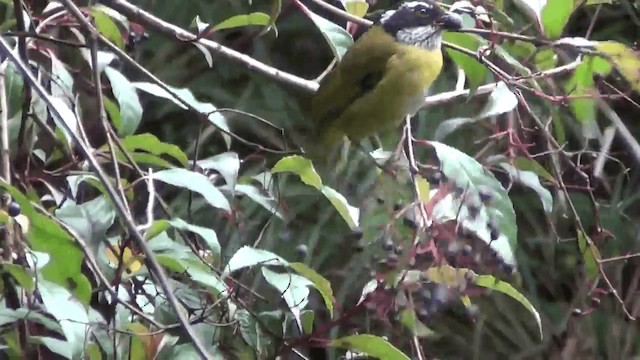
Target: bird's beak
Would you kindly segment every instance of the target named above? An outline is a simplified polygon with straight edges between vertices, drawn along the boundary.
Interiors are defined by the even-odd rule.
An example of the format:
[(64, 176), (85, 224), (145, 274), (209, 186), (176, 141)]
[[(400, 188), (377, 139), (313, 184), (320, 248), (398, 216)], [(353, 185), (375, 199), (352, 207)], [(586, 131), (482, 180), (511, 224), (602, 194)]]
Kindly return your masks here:
[(463, 24), (462, 23), (462, 17), (456, 13), (451, 12), (447, 12), (438, 19), (438, 23), (443, 29), (448, 30), (456, 31), (461, 29)]

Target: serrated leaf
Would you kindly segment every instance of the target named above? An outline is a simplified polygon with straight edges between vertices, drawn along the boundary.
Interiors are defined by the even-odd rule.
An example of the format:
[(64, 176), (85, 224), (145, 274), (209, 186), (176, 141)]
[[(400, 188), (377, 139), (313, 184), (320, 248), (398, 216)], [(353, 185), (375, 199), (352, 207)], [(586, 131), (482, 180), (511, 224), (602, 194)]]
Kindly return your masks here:
[(542, 11), (541, 17), (544, 30), (546, 34), (549, 38), (559, 38), (562, 34), (563, 30), (569, 19), (574, 9), (574, 0), (548, 0)]
[(329, 343), (330, 346), (344, 348), (357, 352), (362, 352), (370, 356), (387, 360), (409, 360), (410, 358), (384, 339), (375, 335), (363, 334), (361, 335), (354, 335), (341, 338), (334, 340)]
[(289, 264), (291, 268), (312, 282), (314, 287), (316, 288), (321, 295), (329, 312), (330, 319), (333, 317), (333, 291), (330, 282), (319, 274), (314, 270), (306, 265), (302, 263), (297, 262)]
[(124, 49), (124, 42), (119, 28), (110, 17), (110, 16), (102, 11), (103, 10), (98, 8), (94, 8), (90, 11), (92, 16), (97, 30), (110, 41), (117, 45), (119, 49)]
[(527, 298), (523, 295), (510, 284), (504, 281), (499, 280), (491, 275), (476, 275), (473, 281), (475, 285), (483, 287), (497, 291), (509, 296), (523, 305), (535, 318), (541, 341), (543, 338), (543, 329), (540, 314)]
[(189, 170), (177, 168), (173, 169), (164, 170), (154, 173), (148, 177), (151, 179), (157, 180), (176, 186), (181, 187), (200, 194), (206, 199), (208, 203), (214, 207), (230, 212), (231, 210), (229, 202), (219, 189), (212, 184), (206, 176)]
[[(188, 159), (185, 153), (176, 145), (162, 142), (154, 135), (149, 133), (143, 133), (145, 134), (132, 135), (128, 136), (121, 140), (123, 146), (126, 150), (131, 151), (143, 150), (144, 151), (156, 155), (168, 155), (179, 161), (181, 165), (186, 166), (188, 165)], [(107, 149), (103, 147), (103, 151)]]
[(246, 26), (266, 26), (270, 24), (271, 20), (270, 15), (260, 12), (255, 12), (249, 14), (233, 16), (221, 22), (214, 26), (213, 30), (216, 31), (220, 30)]
[(120, 110), (121, 122), (120, 126), (117, 130), (119, 135), (124, 136), (134, 134), (142, 118), (142, 107), (137, 93), (134, 86), (128, 79), (117, 70), (109, 66), (104, 69), (105, 74), (110, 82), (112, 91), (119, 105)]
[(512, 165), (504, 162), (499, 164), (502, 168), (506, 170), (512, 180), (521, 184), (531, 189), (537, 193), (542, 203), (545, 212), (550, 213), (553, 209), (553, 198), (549, 190), (543, 187), (539, 180), (538, 175), (530, 171), (519, 170)]
[(278, 265), (287, 266), (289, 263), (279, 256), (268, 251), (260, 249), (256, 249), (248, 246), (244, 246), (237, 251), (231, 258), (227, 264), (223, 273), (224, 276), (243, 268), (258, 265)]
[[(460, 151), (447, 145), (433, 141), (429, 144), (434, 147), (441, 165), (441, 169), (446, 178), (455, 182), (456, 186), (465, 189), (477, 190), (481, 187), (490, 189), (494, 198), (492, 207), (483, 206), (477, 216), (473, 217), (469, 216), (467, 207), (459, 205), (448, 196), (452, 203), (448, 205), (444, 202), (437, 202), (434, 208), (434, 219), (437, 208), (441, 212), (439, 216), (443, 219), (458, 219), (462, 225), (475, 232), (478, 237), (490, 245), (502, 258), (507, 264), (515, 265), (514, 251), (517, 241), (517, 234), (516, 219), (512, 204), (506, 191), (494, 175), (485, 170), (483, 166), (474, 159)], [(492, 241), (487, 226), (490, 219), (494, 220), (500, 232), (499, 237)]]

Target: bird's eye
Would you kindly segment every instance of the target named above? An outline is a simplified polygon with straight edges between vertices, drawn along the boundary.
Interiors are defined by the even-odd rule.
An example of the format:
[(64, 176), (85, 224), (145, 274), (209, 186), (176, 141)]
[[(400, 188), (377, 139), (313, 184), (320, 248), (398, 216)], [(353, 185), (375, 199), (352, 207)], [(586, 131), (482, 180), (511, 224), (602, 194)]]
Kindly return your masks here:
[(428, 9), (426, 7), (422, 7), (418, 9), (418, 13), (420, 16), (424, 16), (428, 15)]

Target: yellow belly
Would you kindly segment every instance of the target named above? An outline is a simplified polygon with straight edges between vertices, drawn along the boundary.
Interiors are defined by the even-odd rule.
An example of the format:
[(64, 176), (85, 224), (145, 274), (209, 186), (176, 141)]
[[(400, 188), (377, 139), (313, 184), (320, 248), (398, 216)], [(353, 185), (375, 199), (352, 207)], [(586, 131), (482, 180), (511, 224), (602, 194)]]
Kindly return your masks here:
[(398, 45), (398, 50), (395, 55), (391, 57), (387, 64), (385, 75), (375, 88), (352, 104), (334, 123), (335, 129), (329, 132), (338, 131), (346, 135), (355, 142), (398, 123), (407, 115), (413, 116), (419, 110), (430, 87), (439, 74), (442, 67), (442, 54), (440, 50), (428, 51), (414, 46), (404, 45)]

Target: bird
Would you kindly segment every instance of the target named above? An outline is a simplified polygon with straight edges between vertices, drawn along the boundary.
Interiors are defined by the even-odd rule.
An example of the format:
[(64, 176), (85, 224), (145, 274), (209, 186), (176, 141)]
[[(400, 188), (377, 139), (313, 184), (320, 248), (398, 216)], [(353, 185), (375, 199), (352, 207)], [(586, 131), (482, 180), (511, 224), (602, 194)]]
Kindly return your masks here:
[(310, 105), (310, 116), (314, 127), (315, 147), (324, 153), (334, 149), (346, 136), (352, 143), (360, 143), (363, 139), (398, 123), (407, 116), (414, 116), (422, 105), (430, 87), (440, 73), (443, 66), (443, 58), (441, 47), (443, 30), (459, 30), (462, 26), (461, 17), (457, 14), (445, 11), (431, 0), (405, 2), (396, 9), (385, 11), (380, 18), (349, 47), (342, 59), (320, 82), (317, 92), (313, 95)]

